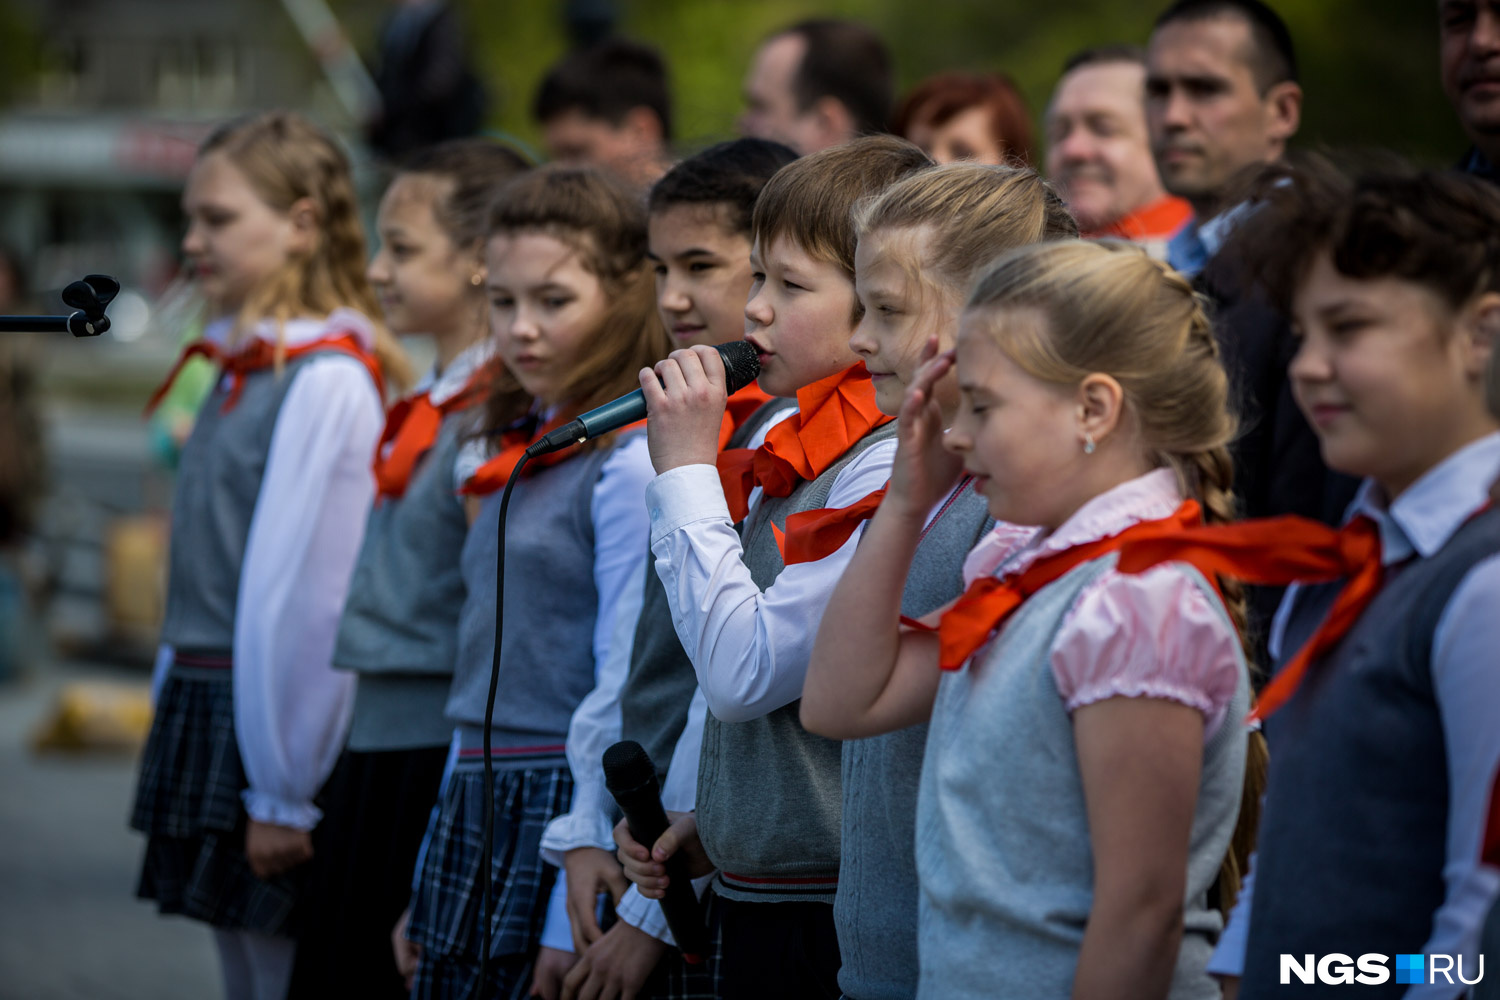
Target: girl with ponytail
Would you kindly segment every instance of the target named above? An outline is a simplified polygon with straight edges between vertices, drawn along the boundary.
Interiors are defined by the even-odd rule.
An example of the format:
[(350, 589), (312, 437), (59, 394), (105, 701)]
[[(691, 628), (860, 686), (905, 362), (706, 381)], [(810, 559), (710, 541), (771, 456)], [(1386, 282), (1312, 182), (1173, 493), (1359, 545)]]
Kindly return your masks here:
[[(999, 981), (1024, 996), (1111, 997), (1126, 983), (1134, 995), (1216, 998), (1220, 989), (1204, 970), (1223, 921), (1212, 896), (1234, 836), (1246, 771), (1249, 676), (1237, 623), (1243, 611), (1236, 593), (1187, 562), (1164, 563), (1136, 576), (1116, 571), (1117, 548), (1132, 537), (1167, 535), (1229, 515), (1230, 464), (1225, 450), (1236, 426), (1227, 409), (1227, 380), (1200, 304), (1183, 278), (1125, 244), (1060, 241), (1013, 249), (992, 264), (973, 287), (960, 318), (956, 351), (937, 355), (914, 377), (902, 404), (898, 453), (888, 492), (823, 618), (812, 667), (840, 685), (842, 708), (827, 707), (822, 730), (852, 740), (931, 719), (917, 807), (919, 998), (991, 997)], [(963, 596), (921, 622), (899, 618), (902, 593), (926, 516), (964, 471), (999, 523), (968, 554)], [(958, 414), (946, 432), (934, 389), (956, 366)]]
[(354, 678), (331, 667), (336, 630), (375, 488), (368, 466), (382, 425), (382, 384), (403, 385), (409, 372), (398, 346), (378, 320), (378, 305), (364, 273), (366, 247), (347, 158), (327, 134), (297, 114), (270, 112), (227, 124), (204, 142), (188, 180), (182, 203), (189, 224), (182, 243), (212, 313), (204, 339), (190, 346), (186, 356), (206, 356), (221, 369), (183, 450), (173, 502), (168, 582), (155, 717), (142, 764), (131, 826), (149, 835), (138, 893), (167, 913), (188, 915), (213, 927), (228, 999), (282, 997), (287, 988), (313, 831), (323, 817), (321, 790), (344, 744)]

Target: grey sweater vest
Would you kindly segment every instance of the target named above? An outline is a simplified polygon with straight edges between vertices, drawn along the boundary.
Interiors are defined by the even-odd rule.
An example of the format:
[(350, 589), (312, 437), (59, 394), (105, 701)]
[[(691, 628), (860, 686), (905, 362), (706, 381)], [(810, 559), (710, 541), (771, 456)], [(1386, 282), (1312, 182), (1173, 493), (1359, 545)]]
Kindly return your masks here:
[[(539, 755), (561, 759), (571, 714), (596, 683), (593, 640), (599, 598), (593, 577), (594, 534), (591, 510), (593, 493), (610, 449), (598, 449), (526, 476), (516, 485), (510, 503), (505, 551), (506, 583), (498, 692), (493, 721), (492, 743), (502, 768), (510, 760), (525, 760), (530, 767)], [(499, 492), (486, 496), (464, 542), (460, 565), (466, 591), (458, 625), (458, 649), (446, 716), (464, 728), (482, 727), (495, 647)]]
[(348, 747), (356, 752), (446, 746), (453, 730), (444, 716), (456, 649), (458, 621), (465, 594), (458, 562), (468, 528), (463, 505), (453, 490), (452, 470), (461, 439), (472, 421), (473, 412), (461, 411), (445, 416), (434, 444), (421, 459), (403, 495), (379, 500), (370, 513), (333, 653), (333, 665), (359, 673)]
[[(664, 780), (674, 748), (686, 724), (689, 707), (697, 686), (696, 675), (676, 632), (664, 586), (655, 570), (655, 558), (647, 554), (643, 600), (634, 638), (628, 676), (621, 692), (622, 738), (640, 742), (650, 757), (660, 778)], [(729, 441), (727, 448), (742, 448), (770, 418), (796, 403), (792, 398), (770, 400), (749, 417)]]
[[(1500, 509), (1492, 509), (1465, 523), (1436, 554), (1396, 569), (1368, 608), (1328, 657), (1311, 666), (1296, 694), (1265, 724), (1271, 751), (1268, 793), (1258, 841), (1251, 921), (1240, 996), (1252, 998), (1316, 992), (1317, 986), (1279, 984), (1279, 954), (1380, 953), (1388, 956), (1419, 953), (1432, 932), (1432, 917), (1444, 899), (1448, 796), (1448, 773), (1442, 721), (1433, 686), (1430, 657), (1435, 628), (1455, 590), (1475, 564), (1500, 551)], [(1302, 647), (1328, 614), (1342, 580), (1301, 590), (1285, 633), (1283, 651), (1290, 654)], [(1360, 995), (1396, 997), (1408, 989), (1393, 978), (1383, 986), (1361, 986)]]
[[(919, 996), (925, 1000), (1069, 997), (1091, 905), (1094, 877), (1086, 808), (1071, 722), (1050, 666), (1050, 651), (1061, 623), (1087, 585), (1115, 564), (1115, 554), (1082, 565), (1033, 595), (964, 669), (943, 676), (930, 728), (917, 817), (916, 853), (921, 887)], [(1249, 705), (1249, 675), (1241, 658), (1237, 688), (1223, 723), (1206, 745), (1190, 841), (1184, 907), (1184, 932), (1169, 996), (1173, 1000), (1217, 1000), (1221, 989), (1204, 971), (1223, 920), (1207, 900), (1234, 832), (1243, 785), (1247, 733), (1239, 723)], [(1215, 608), (1222, 608), (1211, 586), (1194, 571), (1187, 570)]]
[[(251, 525), (278, 416), (292, 382), (301, 368), (327, 351), (315, 351), (288, 362), (280, 374), (270, 367), (245, 374), (240, 397), (228, 412), (222, 411), (230, 390), (221, 381), (202, 404), (181, 456), (182, 474), (177, 477), (173, 495), (168, 583), (161, 641), (180, 650), (232, 651), (238, 590)], [(363, 511), (350, 511), (350, 517), (362, 516)]]
[[(748, 723), (723, 723), (709, 713), (704, 730), (696, 799), (698, 828), (705, 851), (719, 872), (713, 889), (727, 898), (746, 901), (832, 901), (837, 882), (841, 812), (840, 743), (804, 731), (799, 720), (800, 699)], [(895, 434), (893, 421), (867, 434), (816, 480), (800, 482), (787, 498), (762, 497), (743, 524), (743, 558), (756, 585), (765, 592), (784, 568), (771, 524), (782, 530), (789, 514), (824, 507), (838, 473), (866, 448)]]
[[(837, 982), (849, 1000), (910, 1000), (918, 986), (917, 916), (918, 886), (914, 849), (917, 800), (928, 726), (922, 724), (872, 738), (844, 742), (842, 754), (843, 806), (841, 863), (834, 912), (842, 961)], [(992, 523), (985, 498), (966, 487), (925, 533), (907, 576), (901, 613), (918, 619), (948, 604), (963, 592), (963, 559)]]

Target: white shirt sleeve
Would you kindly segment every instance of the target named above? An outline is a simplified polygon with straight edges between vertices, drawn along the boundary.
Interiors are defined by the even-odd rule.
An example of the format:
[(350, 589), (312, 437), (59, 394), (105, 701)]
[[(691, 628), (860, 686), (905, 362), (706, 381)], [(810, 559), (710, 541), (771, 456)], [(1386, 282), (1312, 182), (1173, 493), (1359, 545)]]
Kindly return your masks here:
[(1210, 974), (1225, 977), (1242, 977), (1245, 960), (1253, 895), (1255, 853), (1251, 852), (1248, 867), (1234, 906), (1227, 918), (1225, 926), (1205, 970)]
[(559, 867), (552, 892), (548, 900), (545, 920), (540, 940), (540, 946), (573, 954), (573, 941), (567, 909), (567, 885), (565, 872)]
[[(694, 810), (702, 739), (707, 710), (706, 701), (700, 688), (694, 692), (684, 729), (675, 746), (662, 791), (663, 807), (669, 811), (686, 812)], [(620, 919), (669, 944), (675, 944), (658, 901), (645, 899), (633, 885), (627, 891), (617, 909)], [(700, 896), (711, 878), (711, 874), (694, 881)]]
[[(647, 490), (655, 565), (666, 591), (677, 633), (696, 673), (709, 708), (720, 721), (741, 722), (759, 718), (800, 698), (817, 628), (831, 594), (855, 550), (858, 532), (834, 553), (818, 561), (787, 566), (764, 593), (756, 585), (742, 559), (741, 537), (734, 530), (716, 468), (708, 465), (681, 466), (656, 478)], [(894, 439), (870, 445), (837, 475), (826, 506), (835, 509), (853, 504), (886, 484), (895, 451)]]
[(322, 816), (312, 800), (333, 768), (346, 734), (355, 676), (330, 666), (337, 627), (375, 489), (369, 463), (384, 422), (380, 397), (363, 365), (350, 358), (332, 355), (308, 361), (293, 377), (276, 422), (242, 565), (234, 634), (234, 715), (239, 746), (249, 786), (243, 795), (248, 815), (257, 821), (310, 830)]
[(618, 600), (614, 635), (597, 674), (597, 685), (578, 706), (571, 719), (565, 748), (574, 783), (574, 793), (570, 810), (548, 823), (541, 842), (541, 854), (546, 861), (561, 866), (563, 853), (578, 847), (596, 847), (614, 852), (611, 802), (602, 780), (601, 760), (604, 751), (621, 737), (620, 694), (628, 673), (635, 631), (643, 601), (643, 587), (626, 587)]
[(159, 703), (161, 691), (169, 671), (175, 659), (175, 649), (171, 644), (159, 643), (154, 661), (150, 686), (150, 700), (153, 707)]
[[(1495, 650), (1500, 644), (1500, 620), (1494, 613), (1500, 598), (1500, 554), (1473, 567), (1453, 594), (1434, 631), (1431, 671), (1445, 740), (1449, 783), (1446, 856), (1444, 868), (1445, 898), (1434, 915), (1431, 936), (1423, 947), (1422, 954), (1461, 956), (1465, 976), (1473, 976), (1478, 966), (1479, 942), (1488, 913), (1500, 892), (1500, 871), (1479, 863), (1490, 795), (1500, 761), (1500, 686), (1495, 679)], [(1455, 996), (1455, 989), (1439, 975), (1438, 982), (1415, 986), (1404, 995), (1410, 1000), (1433, 1000)]]
[(573, 848), (591, 846), (613, 851), (611, 799), (604, 783), (601, 760), (604, 750), (619, 740), (622, 727), (619, 695), (629, 669), (630, 646), (642, 603), (641, 569), (649, 527), (644, 500), (645, 489), (653, 474), (644, 434), (623, 441), (603, 464), (592, 498), (591, 515), (595, 536), (594, 581), (598, 596), (597, 616), (592, 626), (596, 686), (574, 710), (565, 748), (575, 785), (569, 812), (548, 823), (541, 848), (544, 860), (559, 866), (558, 887), (549, 903), (546, 925), (554, 942), (564, 933), (568, 944), (547, 943), (548, 947), (572, 950), (566, 906), (565, 873), (561, 870), (562, 854)]

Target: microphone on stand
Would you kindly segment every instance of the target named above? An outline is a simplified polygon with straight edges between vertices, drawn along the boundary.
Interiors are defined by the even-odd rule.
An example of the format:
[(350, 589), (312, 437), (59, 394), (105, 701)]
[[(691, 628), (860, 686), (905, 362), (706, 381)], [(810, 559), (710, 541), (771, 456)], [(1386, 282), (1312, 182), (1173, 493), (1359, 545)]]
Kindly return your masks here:
[[(533, 458), (577, 444), (636, 422), (646, 417), (647, 409), (642, 389), (636, 390), (583, 414), (569, 423), (546, 434), (526, 449), (526, 454)], [(724, 362), (727, 393), (731, 394), (747, 386), (759, 376), (760, 366), (756, 349), (747, 341), (732, 341), (715, 347)]]
[(0, 316), (0, 332), (46, 333), (51, 332), (68, 332), (77, 337), (99, 336), (110, 328), (109, 318), (105, 314), (105, 309), (121, 289), (114, 277), (89, 273), (83, 280), (70, 283), (61, 293), (64, 303), (77, 310), (66, 316)]

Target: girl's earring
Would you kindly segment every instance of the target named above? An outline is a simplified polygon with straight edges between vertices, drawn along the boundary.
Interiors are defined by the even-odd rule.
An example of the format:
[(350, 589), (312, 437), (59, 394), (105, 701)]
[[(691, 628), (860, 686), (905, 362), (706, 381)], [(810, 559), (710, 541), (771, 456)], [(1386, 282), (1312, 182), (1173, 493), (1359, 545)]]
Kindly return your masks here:
[(471, 284), (477, 287), (484, 283), (484, 275), (481, 273), (476, 273), (471, 276)]
[(1085, 437), (1083, 450), (1086, 455), (1092, 455), (1096, 450), (1096, 443), (1091, 433), (1086, 433)]

